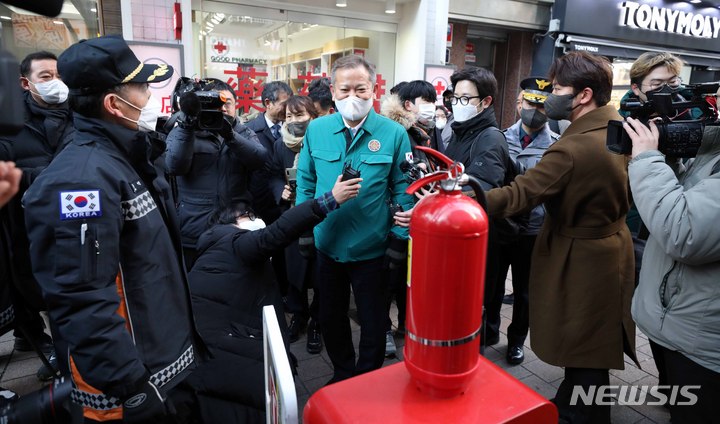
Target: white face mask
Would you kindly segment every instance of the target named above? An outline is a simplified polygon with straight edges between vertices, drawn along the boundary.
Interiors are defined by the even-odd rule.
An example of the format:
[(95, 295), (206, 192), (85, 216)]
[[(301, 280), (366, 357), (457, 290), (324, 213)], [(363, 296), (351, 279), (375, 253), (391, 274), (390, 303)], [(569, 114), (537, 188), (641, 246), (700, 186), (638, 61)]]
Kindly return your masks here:
[(362, 120), (369, 112), (373, 105), (373, 99), (372, 97), (366, 100), (361, 99), (358, 97), (352, 95), (340, 100), (336, 100), (335, 103), (338, 111), (345, 120), (350, 121), (355, 121)]
[(259, 218), (249, 219), (238, 221), (236, 225), (238, 228), (250, 231), (254, 231), (262, 229), (266, 227), (265, 222)]
[(124, 117), (123, 118), (138, 125), (138, 130), (146, 132), (155, 131), (157, 123), (162, 107), (161, 103), (153, 96), (151, 95), (146, 105), (141, 109), (119, 96), (116, 96), (127, 104), (135, 109), (140, 111), (140, 115), (137, 121)]
[(28, 80), (37, 90), (33, 92), (40, 96), (45, 103), (50, 104), (59, 104), (63, 103), (67, 100), (69, 89), (60, 79), (54, 79), (49, 81), (37, 83)]
[(483, 111), (482, 110), (478, 111), (476, 105), (470, 104), (466, 105), (462, 105), (458, 104), (453, 106), (453, 114), (455, 122), (464, 122), (474, 117)]
[(435, 104), (418, 104), (418, 118), (423, 119), (427, 121), (433, 120), (435, 116)]
[(447, 120), (445, 119), (439, 119), (437, 120), (436, 121), (436, 125), (435, 123), (436, 128), (441, 129), (442, 129), (446, 126), (447, 122)]

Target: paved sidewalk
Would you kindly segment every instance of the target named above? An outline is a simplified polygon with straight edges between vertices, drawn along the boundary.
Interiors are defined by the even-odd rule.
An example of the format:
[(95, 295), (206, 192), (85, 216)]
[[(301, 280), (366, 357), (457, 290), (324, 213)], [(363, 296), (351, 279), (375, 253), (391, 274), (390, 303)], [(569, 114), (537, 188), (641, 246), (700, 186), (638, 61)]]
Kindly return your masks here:
[[(539, 360), (530, 349), (529, 338), (525, 344), (525, 360), (521, 365), (513, 366), (507, 364), (504, 358), (507, 345), (506, 332), (511, 318), (512, 308), (508, 305), (503, 305), (501, 312), (502, 317), (501, 338), (498, 344), (486, 350), (486, 357), (537, 392), (548, 399), (554, 396), (563, 376), (562, 368), (549, 365)], [(0, 385), (23, 395), (39, 389), (44, 386), (36, 379), (35, 374), (41, 363), (34, 352), (18, 352), (14, 350), (14, 339), (11, 332), (0, 338)], [(324, 348), (321, 354), (315, 355), (308, 354), (305, 348), (306, 336), (303, 332), (301, 339), (291, 345), (291, 351), (297, 356), (299, 363), (298, 376), (296, 383), (299, 411), (302, 418), (302, 409), (311, 395), (325, 384), (332, 376), (331, 363)], [(648, 339), (640, 333), (637, 337), (637, 353), (642, 369), (638, 369), (626, 356), (626, 367), (624, 371), (610, 370), (610, 385), (632, 384), (639, 386), (657, 384), (657, 370), (651, 356)], [(612, 406), (612, 419), (614, 424), (629, 424), (670, 423), (669, 414), (662, 406)], [(399, 358), (387, 359), (385, 365), (396, 363), (402, 359), (402, 348), (404, 340), (396, 339)], [(360, 329), (356, 321), (350, 320), (356, 347), (359, 340)], [(396, 326), (397, 310), (393, 304), (391, 315)], [(511, 286), (509, 278), (505, 290), (511, 292)]]
[[(531, 350), (529, 337), (525, 344), (525, 361), (520, 365), (509, 365), (505, 360), (507, 345), (506, 333), (512, 314), (512, 307), (504, 304), (501, 310), (502, 319), (500, 343), (485, 350), (485, 356), (501, 368), (543, 396), (549, 399), (554, 396), (563, 378), (563, 369), (542, 362)], [(302, 410), (310, 396), (322, 387), (332, 377), (332, 366), (324, 348), (320, 355), (309, 355), (305, 349), (306, 337), (304, 333), (299, 340), (291, 345), (291, 351), (297, 356), (299, 363), (296, 385), (299, 413), (302, 418)], [(638, 358), (642, 369), (638, 369), (629, 358), (625, 357), (625, 370), (610, 370), (610, 385), (632, 384), (638, 386), (658, 384), (658, 373), (651, 355), (648, 339), (642, 334), (638, 334), (636, 341)], [(665, 424), (670, 422), (670, 416), (666, 409), (660, 406), (612, 406), (612, 423), (617, 424)], [(394, 364), (402, 360), (402, 348), (405, 340), (395, 338), (399, 359), (386, 359), (384, 365)], [(351, 326), (356, 349), (359, 341), (360, 326), (351, 319)], [(391, 312), (392, 324), (397, 325), (397, 309), (393, 303)], [(506, 283), (506, 294), (513, 290), (509, 277)]]

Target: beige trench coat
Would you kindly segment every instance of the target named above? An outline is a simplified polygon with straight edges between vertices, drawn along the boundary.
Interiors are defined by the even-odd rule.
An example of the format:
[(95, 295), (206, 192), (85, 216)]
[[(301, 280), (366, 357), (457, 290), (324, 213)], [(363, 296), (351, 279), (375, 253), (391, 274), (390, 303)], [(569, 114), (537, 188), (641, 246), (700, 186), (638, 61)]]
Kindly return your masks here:
[(589, 112), (573, 122), (558, 141), (548, 149), (538, 164), (524, 175), (517, 177), (511, 185), (487, 192), (488, 211), (491, 216), (504, 217), (523, 213), (544, 202), (548, 213), (533, 250), (529, 291), (531, 347), (541, 360), (554, 365), (579, 368), (624, 369), (623, 348), (635, 360), (635, 326), (629, 313), (634, 287), (634, 260), (631, 236), (625, 220), (630, 203), (626, 157), (609, 153), (606, 148), (607, 121), (622, 119), (613, 107), (608, 105)]

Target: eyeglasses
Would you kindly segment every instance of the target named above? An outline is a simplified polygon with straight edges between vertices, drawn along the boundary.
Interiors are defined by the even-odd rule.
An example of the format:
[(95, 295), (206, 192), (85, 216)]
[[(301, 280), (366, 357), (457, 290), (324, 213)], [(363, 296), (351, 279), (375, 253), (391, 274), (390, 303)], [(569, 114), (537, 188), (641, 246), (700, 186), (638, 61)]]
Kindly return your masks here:
[(237, 218), (245, 217), (250, 219), (254, 221), (256, 218), (256, 216), (254, 212), (250, 210), (246, 210), (237, 215)]
[(679, 88), (682, 83), (682, 77), (677, 76), (665, 81), (654, 81), (649, 84), (643, 84), (651, 90), (655, 90), (660, 88), (666, 85), (671, 88)]
[(460, 97), (452, 96), (451, 99), (451, 104), (456, 106), (459, 102), (461, 105), (468, 105), (470, 100), (473, 99), (477, 98), (481, 98), (481, 96), (477, 95), (479, 96), (464, 96)]

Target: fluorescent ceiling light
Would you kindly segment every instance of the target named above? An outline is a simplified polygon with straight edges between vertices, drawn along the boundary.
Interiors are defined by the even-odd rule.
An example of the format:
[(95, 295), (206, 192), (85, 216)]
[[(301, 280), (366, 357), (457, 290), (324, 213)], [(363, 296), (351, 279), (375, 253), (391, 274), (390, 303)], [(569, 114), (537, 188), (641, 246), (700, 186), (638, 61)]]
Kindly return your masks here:
[(396, 1), (394, 0), (387, 0), (386, 5), (385, 13), (389, 14), (393, 14), (396, 13)]
[(347, 0), (336, 0), (336, 7), (347, 7)]

